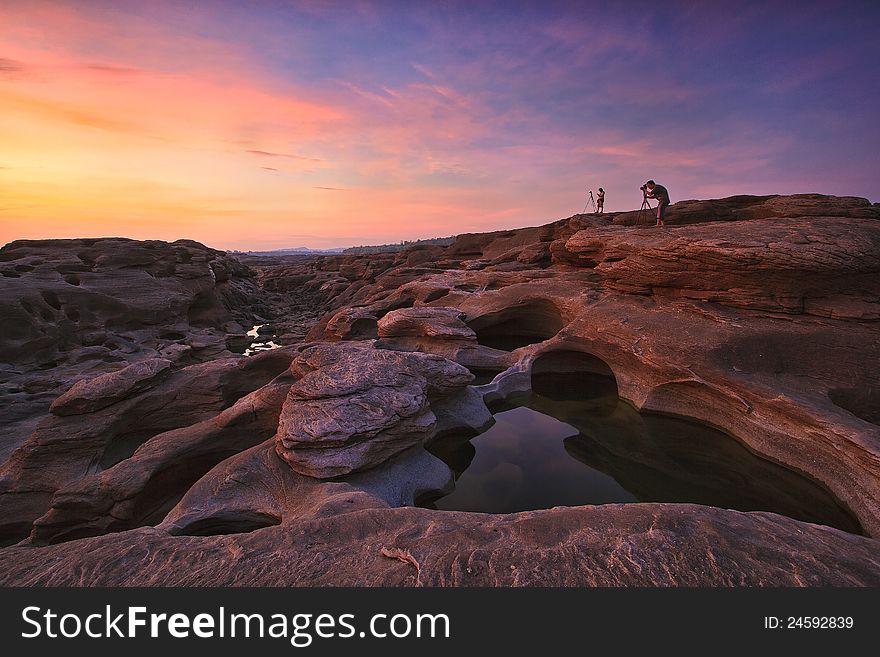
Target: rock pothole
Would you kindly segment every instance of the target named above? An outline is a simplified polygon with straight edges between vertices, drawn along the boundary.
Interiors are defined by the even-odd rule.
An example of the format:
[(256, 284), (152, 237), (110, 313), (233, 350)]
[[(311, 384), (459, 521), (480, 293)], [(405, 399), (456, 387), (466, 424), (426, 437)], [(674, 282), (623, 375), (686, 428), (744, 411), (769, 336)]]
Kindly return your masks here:
[(271, 514), (253, 511), (245, 513), (239, 511), (237, 512), (221, 513), (192, 523), (183, 528), (170, 528), (169, 533), (173, 535), (205, 536), (249, 533), (256, 530), (281, 524), (281, 518)]
[(867, 386), (859, 388), (837, 388), (829, 391), (828, 396), (834, 404), (867, 422), (880, 426), (880, 386)]
[(535, 299), (469, 319), (466, 323), (476, 333), (478, 344), (505, 351), (513, 351), (519, 348), (544, 341), (555, 336), (564, 325), (561, 313), (552, 302), (541, 299)]
[(427, 448), (453, 470), (456, 481), (453, 491), (427, 493), (417, 503), (429, 508), (490, 513), (506, 513), (564, 506), (644, 502), (692, 503), (742, 511), (768, 511), (800, 520), (830, 526), (855, 534), (863, 533), (859, 522), (823, 486), (809, 478), (754, 454), (731, 435), (694, 421), (638, 411), (618, 396), (616, 381), (610, 368), (599, 357), (575, 351), (554, 351), (538, 357), (531, 366), (531, 390), (511, 394), (490, 406), (496, 423), (479, 435), (460, 433), (441, 437)]
[(505, 368), (495, 367), (483, 367), (473, 366), (468, 368), (475, 378), (472, 385), (482, 385), (490, 383), (494, 380), (497, 375), (505, 371)]

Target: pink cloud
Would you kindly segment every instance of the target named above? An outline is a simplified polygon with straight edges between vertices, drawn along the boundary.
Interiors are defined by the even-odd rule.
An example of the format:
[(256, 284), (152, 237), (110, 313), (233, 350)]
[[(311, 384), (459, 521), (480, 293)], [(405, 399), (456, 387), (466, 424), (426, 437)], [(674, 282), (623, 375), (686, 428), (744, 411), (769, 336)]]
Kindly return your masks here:
[(289, 153), (278, 153), (255, 149), (246, 149), (246, 152), (257, 156), (275, 158), (282, 158), (314, 162), (320, 162), (321, 160), (317, 158), (313, 158)]

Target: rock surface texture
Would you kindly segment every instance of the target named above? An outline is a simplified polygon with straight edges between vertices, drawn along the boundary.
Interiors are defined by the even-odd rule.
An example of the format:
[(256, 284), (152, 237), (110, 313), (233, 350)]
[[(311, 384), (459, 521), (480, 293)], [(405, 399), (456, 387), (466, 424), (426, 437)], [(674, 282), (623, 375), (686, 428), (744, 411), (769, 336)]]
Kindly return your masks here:
[(292, 370), (305, 373), (290, 389), (282, 407), (276, 437), (278, 454), (298, 473), (321, 479), (336, 477), (376, 466), (409, 447), (422, 444), (436, 429), (436, 417), (431, 409), (431, 402), (463, 388), (473, 380), (473, 375), (461, 365), (435, 355), (373, 349), (369, 342), (366, 349), (361, 345), (324, 345), (306, 348), (292, 364)]
[[(641, 225), (638, 212), (573, 217), (538, 227), (458, 236), (450, 246), (422, 246), (393, 253), (238, 259), (193, 242), (139, 242), (121, 239), (18, 241), (0, 248), (0, 578), (1, 585), (784, 586), (879, 586), (880, 571), (880, 208), (862, 199), (807, 194), (684, 201), (671, 205), (666, 228)], [(751, 453), (803, 477), (848, 519), (838, 529), (774, 513), (670, 502), (564, 507), (510, 514), (481, 514), (413, 508), (425, 493), (452, 490), (456, 472), (435, 454), (435, 445), (451, 436), (472, 437), (494, 422), (489, 409), (527, 391), (541, 372), (600, 374), (634, 409), (692, 419), (730, 435)], [(610, 436), (604, 448), (634, 462), (673, 468), (657, 445), (633, 455)], [(239, 354), (254, 336), (271, 335), (282, 347), (246, 356)], [(678, 453), (708, 455), (681, 442)]]
[[(252, 323), (250, 307), (257, 299), (253, 272), (233, 257), (186, 239), (171, 243), (122, 239), (79, 239), (71, 240), (14, 241), (0, 248), (0, 418), (0, 460), (4, 460), (31, 433), (52, 402), (75, 382), (112, 372), (137, 361), (163, 359), (181, 364), (192, 364), (231, 355), (226, 341)], [(59, 410), (68, 405), (70, 397), (56, 405)], [(121, 376), (132, 377), (133, 371)]]

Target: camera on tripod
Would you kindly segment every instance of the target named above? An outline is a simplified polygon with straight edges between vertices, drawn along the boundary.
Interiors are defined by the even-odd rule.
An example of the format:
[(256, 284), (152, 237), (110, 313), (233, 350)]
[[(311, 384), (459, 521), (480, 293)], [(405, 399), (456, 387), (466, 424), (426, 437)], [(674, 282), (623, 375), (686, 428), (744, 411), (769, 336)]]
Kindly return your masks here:
[(646, 194), (647, 192), (647, 184), (643, 184), (640, 188), (641, 191)]

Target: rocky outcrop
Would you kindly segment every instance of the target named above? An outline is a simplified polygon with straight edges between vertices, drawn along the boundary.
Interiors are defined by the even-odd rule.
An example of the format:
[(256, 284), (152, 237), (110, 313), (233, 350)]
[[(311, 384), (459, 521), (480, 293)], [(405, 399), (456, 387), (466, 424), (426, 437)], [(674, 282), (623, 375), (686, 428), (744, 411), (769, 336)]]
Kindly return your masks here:
[[(800, 194), (784, 196), (775, 195), (765, 196), (738, 195), (721, 199), (680, 201), (669, 206), (666, 220), (668, 224), (677, 225), (723, 221), (735, 221), (774, 218), (787, 218), (815, 216), (876, 219), (879, 215), (877, 209), (866, 198), (829, 196), (818, 194)], [(610, 215), (615, 225), (655, 224), (655, 215), (651, 213), (626, 212)]]
[(377, 337), (377, 317), (372, 311), (361, 308), (346, 308), (334, 314), (327, 323), (322, 335), (325, 340), (345, 340), (350, 339), (357, 340), (368, 339)]
[(278, 423), (279, 407), (291, 383), (283, 380), (269, 384), (246, 396), (215, 417), (190, 425), (158, 434), (141, 445), (130, 457), (99, 473), (84, 477), (56, 491), (48, 511), (34, 522), (29, 540), (38, 545), (118, 531), (161, 521), (168, 511), (193, 484), (214, 465), (272, 436)]
[[(279, 350), (260, 354), (251, 358), (231, 358), (193, 365), (174, 371), (152, 386), (131, 390), (127, 397), (108, 405), (93, 400), (89, 412), (46, 416), (34, 431), (0, 468), (0, 542), (7, 544), (23, 539), (30, 533), (33, 521), (47, 513), (55, 502), (56, 493), (66, 500), (68, 488), (81, 498), (87, 488), (98, 505), (112, 504), (113, 494), (122, 499), (137, 486), (131, 466), (142, 467), (142, 462), (133, 455), (155, 454), (151, 442), (157, 439), (171, 454), (150, 457), (170, 460), (169, 467), (174, 465), (174, 450), (185, 449), (188, 435), (173, 432), (194, 425), (201, 428), (189, 431), (211, 442), (210, 426), (198, 424), (212, 419), (241, 398), (264, 385), (289, 367), (293, 355)], [(177, 475), (180, 481), (160, 484), (172, 490), (191, 483), (214, 464), (207, 459), (197, 468), (182, 468), (186, 471)], [(112, 493), (105, 485), (108, 480), (119, 481), (123, 493)], [(231, 455), (218, 444), (216, 454)], [(110, 387), (110, 394), (118, 396), (118, 388)], [(109, 516), (100, 522), (113, 522)], [(89, 389), (104, 389), (103, 385)], [(60, 506), (71, 507), (63, 501)]]
[(412, 308), (406, 308), (388, 312), (378, 323), (379, 345), (385, 348), (405, 351), (426, 352), (441, 355), (469, 367), (488, 361), (490, 365), (498, 359), (495, 350), (479, 345), (475, 331), (466, 324), (467, 314), (456, 308), (436, 306), (420, 306)]
[[(0, 299), (29, 314), (32, 337), (11, 333), (5, 353), (21, 357), (3, 372), (8, 456), (0, 468), (0, 534), (6, 547), (0, 551), (0, 584), (213, 585), (878, 585), (880, 581), (880, 429), (878, 425), (880, 210), (863, 199), (799, 195), (680, 202), (671, 206), (667, 228), (629, 227), (637, 213), (573, 217), (535, 228), (460, 236), (451, 244), (392, 253), (248, 260), (256, 278), (227, 256), (195, 244), (89, 240), (14, 244), (0, 250), (0, 269), (34, 312), (5, 288)], [(566, 444), (572, 455), (623, 480), (643, 469), (656, 478), (627, 485), (653, 499), (688, 481), (722, 496), (753, 472), (750, 459), (761, 457), (774, 485), (748, 481), (749, 495), (776, 495), (775, 513), (731, 511), (714, 502), (605, 505), (492, 515), (410, 508), (426, 493), (448, 491), (460, 470), (434, 457), (444, 440), (465, 442), (495, 422), (489, 410), (512, 404), (548, 371), (603, 377), (614, 400), (607, 410), (617, 423), (650, 424), (638, 411), (688, 418), (741, 443), (722, 477), (712, 477), (712, 447), (678, 435), (672, 450), (620, 431)], [(248, 357), (232, 356), (225, 346), (253, 314), (261, 332), (289, 346)], [(552, 413), (586, 435), (594, 425), (566, 409)], [(112, 334), (116, 346), (91, 342), (90, 330)], [(88, 332), (65, 324), (76, 311)], [(64, 296), (64, 286), (80, 289), (86, 296)]]
[(378, 334), (380, 338), (421, 337), (458, 340), (462, 339), (467, 340), (475, 339), (476, 335), (473, 330), (462, 321), (466, 314), (454, 308), (436, 307), (425, 307), (394, 310), (386, 314), (378, 323)]
[[(252, 325), (250, 308), (258, 292), (252, 271), (230, 256), (187, 239), (173, 243), (109, 238), (62, 240), (18, 240), (0, 247), (0, 409), (0, 461), (4, 460), (31, 434), (55, 398), (80, 380), (114, 372), (139, 361), (165, 359), (181, 366), (232, 355), (226, 345), (231, 336), (244, 336), (245, 327)], [(59, 410), (69, 403), (70, 396), (55, 406)]]
[(292, 371), (305, 373), (291, 388), (282, 408), (276, 438), (277, 452), (296, 472), (318, 478), (330, 478), (369, 468), (412, 446), (422, 443), (434, 433), (436, 418), (431, 409), (431, 401), (448, 395), (472, 382), (473, 375), (461, 366), (438, 356), (375, 349), (368, 345), (322, 345), (306, 348), (292, 365)]
[(70, 389), (55, 400), (50, 407), (50, 412), (59, 416), (84, 414), (102, 409), (130, 396), (152, 385), (167, 374), (172, 365), (171, 361), (163, 359), (151, 359), (135, 363), (122, 369), (89, 379), (80, 379)]
[(0, 361), (10, 363), (56, 364), (61, 359), (76, 358), (76, 349), (101, 346), (106, 354), (155, 347), (186, 338), (192, 329), (209, 328), (221, 329), (236, 318), (230, 308), (239, 295), (234, 285), (251, 275), (248, 269), (226, 254), (185, 239), (172, 243), (121, 239), (84, 239), (72, 240), (13, 241), (0, 249), (0, 273), (4, 279), (0, 302)]
[(608, 229), (579, 231), (566, 242), (566, 249), (577, 256), (585, 266), (594, 267), (608, 288), (626, 293), (685, 298), (765, 311), (815, 315), (834, 318), (871, 320), (880, 318), (880, 220), (840, 217), (813, 217), (793, 219), (774, 218), (729, 222), (721, 230), (714, 224), (702, 224), (660, 231)]
[[(566, 508), (506, 515), (437, 512), (410, 508), (367, 508), (302, 520), (294, 524), (265, 527), (245, 533), (204, 536), (169, 535), (164, 528), (146, 528), (42, 548), (16, 547), (0, 551), (0, 585), (101, 586), (710, 586), (877, 586), (880, 582), (880, 564), (876, 541), (766, 513), (745, 513), (692, 505), (637, 504)], [(337, 498), (344, 508), (350, 498), (350, 491)]]
[(451, 473), (445, 464), (418, 446), (406, 450), (374, 469), (329, 481), (324, 481), (298, 474), (276, 455), (273, 440), (257, 446), (225, 461), (198, 481), (158, 527), (176, 536), (210, 535), (242, 533), (276, 525), (292, 527), (308, 519), (327, 518), (364, 509), (411, 506), (419, 494), (431, 490), (445, 489), (451, 485)]

